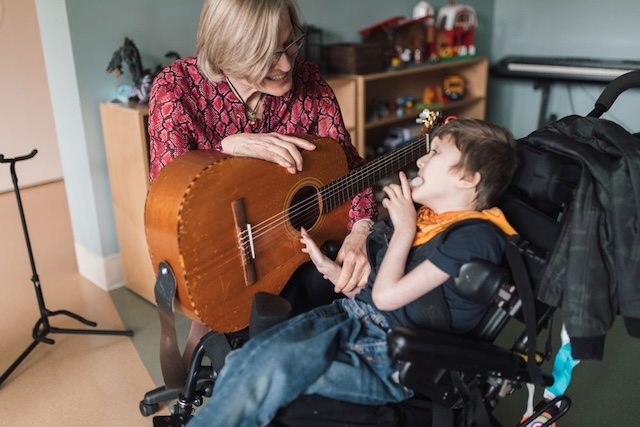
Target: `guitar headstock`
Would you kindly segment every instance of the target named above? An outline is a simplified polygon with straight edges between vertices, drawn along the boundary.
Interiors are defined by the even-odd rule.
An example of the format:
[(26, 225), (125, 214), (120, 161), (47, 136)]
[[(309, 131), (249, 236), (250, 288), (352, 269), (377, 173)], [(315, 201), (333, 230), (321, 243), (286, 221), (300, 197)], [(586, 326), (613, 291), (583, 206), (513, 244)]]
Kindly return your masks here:
[(421, 135), (426, 135), (430, 133), (434, 129), (443, 122), (442, 118), (443, 116), (440, 111), (432, 111), (428, 109), (424, 109), (416, 120), (416, 123), (420, 123), (423, 125), (421, 131)]
[(422, 123), (421, 135), (425, 137), (426, 142), (427, 146), (427, 153), (431, 152), (430, 151), (430, 133), (437, 127), (442, 124), (443, 120), (442, 112), (438, 111), (432, 111), (428, 109), (424, 109), (416, 120), (416, 123)]

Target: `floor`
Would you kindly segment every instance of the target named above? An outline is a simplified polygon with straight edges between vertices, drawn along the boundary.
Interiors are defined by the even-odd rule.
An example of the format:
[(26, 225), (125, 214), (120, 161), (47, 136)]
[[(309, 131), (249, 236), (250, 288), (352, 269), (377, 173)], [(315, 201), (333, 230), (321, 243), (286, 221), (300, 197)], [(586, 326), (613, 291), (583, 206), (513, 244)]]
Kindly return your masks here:
[[(155, 387), (155, 380), (160, 381), (158, 369), (148, 369), (145, 360), (152, 366), (157, 358), (157, 351), (153, 355), (149, 350), (157, 340), (154, 308), (124, 288), (115, 292), (120, 310), (130, 314), (121, 317), (112, 297), (78, 274), (71, 228), (63, 182), (56, 182), (20, 191), (37, 272), (45, 306), (50, 311), (67, 310), (98, 323), (97, 329), (115, 330), (134, 329), (135, 337), (85, 334), (49, 334), (48, 338), (56, 340), (53, 345), (39, 343), (0, 386), (1, 426), (151, 426), (151, 420), (140, 416), (138, 404), (145, 392)], [(0, 269), (2, 276), (0, 287), (3, 297), (0, 301), (0, 369), (3, 373), (33, 341), (32, 329), (40, 317), (27, 249), (14, 192), (0, 194)], [(49, 316), (49, 325), (60, 328), (91, 329), (65, 315)], [(135, 344), (148, 348), (140, 354)]]
[[(155, 307), (124, 288), (108, 293), (101, 290), (78, 274), (76, 265), (72, 234), (63, 182), (55, 182), (26, 189), (21, 192), (35, 261), (46, 306), (50, 310), (69, 310), (98, 323), (97, 329), (134, 330), (134, 336), (49, 334), (56, 341), (54, 345), (39, 344), (0, 386), (0, 425), (13, 427), (104, 426), (152, 426), (152, 419), (141, 417), (137, 404), (147, 391), (162, 383), (158, 355), (159, 327)], [(606, 343), (605, 358), (602, 362), (586, 361), (576, 367), (569, 390), (573, 403), (572, 411), (558, 423), (564, 427), (637, 425), (640, 414), (638, 399), (640, 392), (640, 340), (628, 338), (621, 319), (617, 319)], [(29, 260), (14, 193), (0, 193), (0, 270), (3, 274), (0, 288), (5, 297), (0, 300), (0, 368), (3, 373), (31, 342), (31, 331), (39, 316)], [(525, 406), (525, 392), (504, 398), (496, 413), (505, 426), (516, 425)], [(65, 316), (53, 316), (50, 322), (55, 327), (84, 328), (81, 324)], [(178, 317), (179, 338), (186, 337), (188, 322), (184, 317)]]

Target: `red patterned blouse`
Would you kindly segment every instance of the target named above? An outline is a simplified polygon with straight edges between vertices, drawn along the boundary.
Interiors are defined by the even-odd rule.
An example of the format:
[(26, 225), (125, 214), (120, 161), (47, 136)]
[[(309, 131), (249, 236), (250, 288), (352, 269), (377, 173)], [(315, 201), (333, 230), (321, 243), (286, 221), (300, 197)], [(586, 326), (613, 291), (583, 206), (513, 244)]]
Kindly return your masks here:
[[(351, 138), (344, 125), (338, 104), (332, 89), (321, 76), (317, 66), (300, 58), (296, 59), (291, 92), (283, 97), (265, 96), (263, 117), (256, 125), (250, 125), (246, 117), (244, 104), (236, 98), (226, 80), (213, 83), (198, 72), (195, 57), (187, 57), (176, 61), (164, 69), (155, 79), (151, 90), (149, 103), (150, 109), (148, 130), (150, 137), (150, 177), (152, 181), (162, 168), (173, 159), (188, 151), (202, 149), (221, 150), (221, 141), (227, 136), (239, 133), (263, 133), (276, 132), (282, 134), (299, 133), (331, 138), (337, 141), (345, 151), (349, 168), (353, 169), (365, 163), (351, 143)], [(349, 216), (348, 229), (358, 220), (369, 218), (375, 220), (377, 216), (377, 209), (372, 189), (367, 189), (354, 198)]]

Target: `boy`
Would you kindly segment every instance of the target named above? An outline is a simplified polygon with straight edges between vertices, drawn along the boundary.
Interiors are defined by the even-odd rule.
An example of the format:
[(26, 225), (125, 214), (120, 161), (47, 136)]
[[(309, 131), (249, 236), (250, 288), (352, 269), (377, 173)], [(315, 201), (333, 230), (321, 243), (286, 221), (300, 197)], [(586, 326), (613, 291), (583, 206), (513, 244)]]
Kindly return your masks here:
[[(462, 264), (475, 258), (500, 263), (506, 242), (503, 234), (515, 234), (499, 209), (493, 207), (509, 184), (516, 167), (515, 142), (509, 131), (475, 119), (454, 119), (433, 132), (430, 152), (417, 161), (418, 175), (409, 183), (404, 173), (400, 172), (400, 183), (383, 188), (387, 196), (383, 202), (392, 224), (384, 221), (374, 225), (367, 248), (372, 270), (367, 285), (350, 293), (349, 297), (300, 315), (267, 330), (247, 342), (240, 350), (230, 353), (215, 385), (212, 399), (187, 426), (194, 427), (207, 425), (248, 426), (266, 425), (279, 409), (302, 394), (316, 394), (357, 403), (374, 405), (401, 401), (411, 397), (412, 392), (391, 379), (394, 368), (387, 354), (386, 334), (397, 326), (438, 329), (458, 333), (468, 332), (478, 323), (487, 308), (455, 295), (452, 284)], [(301, 240), (315, 265), (326, 278), (335, 283), (340, 274), (340, 266), (326, 257), (303, 228)], [(422, 206), (416, 214), (414, 202)], [(459, 225), (443, 233), (454, 222)], [(481, 219), (463, 223), (467, 219)]]

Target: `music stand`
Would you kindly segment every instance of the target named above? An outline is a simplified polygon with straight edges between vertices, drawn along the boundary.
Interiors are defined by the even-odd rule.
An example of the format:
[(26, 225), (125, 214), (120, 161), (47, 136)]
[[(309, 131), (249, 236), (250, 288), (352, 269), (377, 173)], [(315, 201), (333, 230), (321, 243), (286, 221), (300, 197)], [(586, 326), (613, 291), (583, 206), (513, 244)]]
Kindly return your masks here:
[(88, 326), (96, 327), (97, 323), (88, 320), (76, 314), (66, 310), (51, 311), (46, 308), (39, 278), (37, 273), (29, 236), (19, 189), (17, 175), (15, 169), (15, 164), (19, 161), (27, 160), (33, 158), (38, 151), (34, 149), (30, 154), (10, 159), (5, 158), (4, 155), (0, 154), (0, 163), (10, 163), (10, 169), (15, 193), (23, 229), (32, 271), (32, 276), (31, 280), (34, 285), (38, 304), (40, 312), (40, 317), (34, 326), (32, 333), (33, 341), (3, 374), (0, 378), (0, 386), (38, 344), (42, 343), (52, 345), (56, 342), (46, 336), (51, 333), (72, 334), (115, 335), (133, 336), (132, 330), (110, 330), (78, 329), (58, 328), (50, 325), (49, 317), (59, 315), (64, 315), (72, 318)]

